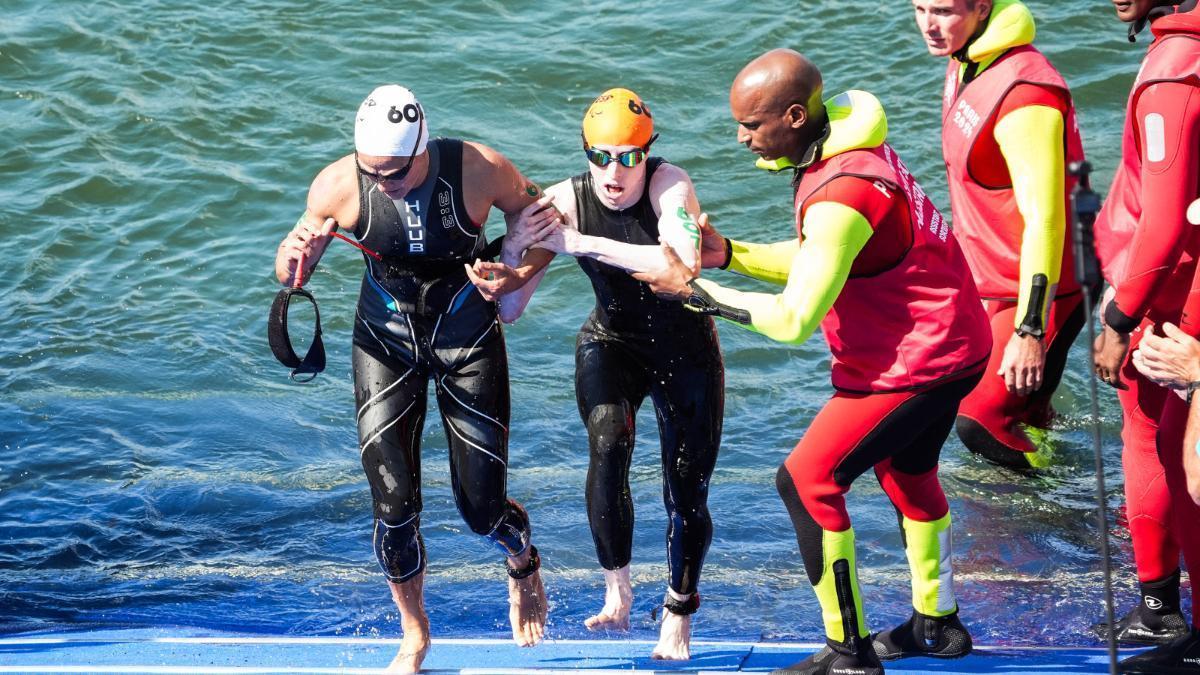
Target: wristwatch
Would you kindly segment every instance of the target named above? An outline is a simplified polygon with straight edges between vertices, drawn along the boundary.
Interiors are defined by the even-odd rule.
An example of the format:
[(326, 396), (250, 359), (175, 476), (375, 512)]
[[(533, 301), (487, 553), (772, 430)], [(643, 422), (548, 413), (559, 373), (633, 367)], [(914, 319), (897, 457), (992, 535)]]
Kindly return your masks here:
[(1192, 381), (1187, 384), (1186, 391), (1187, 391), (1186, 400), (1189, 406), (1192, 402), (1193, 396), (1196, 390), (1200, 390), (1200, 381)]
[(1044, 338), (1044, 330), (1038, 328), (1034, 328), (1024, 325), (1014, 330), (1015, 335), (1022, 337), (1030, 336), (1040, 341)]

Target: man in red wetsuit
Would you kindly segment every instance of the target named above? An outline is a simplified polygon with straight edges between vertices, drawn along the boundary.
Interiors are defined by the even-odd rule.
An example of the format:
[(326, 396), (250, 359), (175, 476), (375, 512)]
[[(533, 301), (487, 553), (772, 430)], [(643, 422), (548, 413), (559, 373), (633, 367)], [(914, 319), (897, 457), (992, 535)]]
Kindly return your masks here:
[(1183, 437), (1187, 412), (1185, 400), (1139, 374), (1128, 354), (1147, 332), (1162, 330), (1159, 324), (1171, 322), (1193, 337), (1200, 335), (1200, 294), (1195, 278), (1200, 245), (1200, 230), (1187, 222), (1186, 209), (1200, 193), (1200, 17), (1193, 0), (1182, 4), (1157, 0), (1113, 0), (1119, 18), (1131, 24), (1131, 38), (1149, 22), (1154, 37), (1129, 97), (1121, 165), (1097, 225), (1098, 248), (1106, 277), (1115, 290), (1102, 305), (1104, 329), (1095, 346), (1095, 367), (1100, 378), (1117, 388), (1124, 415), (1123, 429), (1126, 506), (1143, 601), (1116, 624), (1122, 642), (1166, 643), (1122, 663), (1125, 672), (1200, 672), (1200, 635), (1195, 628), (1196, 583), (1193, 578), (1193, 628), (1189, 631), (1179, 609), (1180, 553), (1191, 573), (1200, 570), (1200, 508), (1189, 498), (1183, 464)]
[(1084, 323), (1083, 295), (1075, 276), (1067, 214), (1072, 183), (1065, 165), (1084, 158), (1073, 105), (1065, 80), (1033, 44), (1035, 29), (1032, 15), (1020, 0), (912, 0), (916, 21), (931, 54), (949, 58), (944, 87), (942, 142), (950, 189), (953, 227), (966, 255), (991, 322), (994, 343), (988, 368), (978, 387), (961, 403), (956, 430), (968, 449), (996, 463), (1018, 469), (1046, 466), (1050, 459), (1050, 447), (1044, 440), (1034, 443), (1024, 427), (1045, 430), (1054, 416), (1050, 401), (1060, 380), (1070, 346)]
[[(760, 56), (740, 71), (729, 94), (740, 141), (773, 169), (793, 168), (795, 238), (769, 245), (729, 240), (707, 227), (702, 242), (702, 262), (782, 286), (781, 292), (741, 292), (701, 278), (665, 246), (669, 268), (635, 275), (661, 294), (681, 299), (698, 311), (714, 314), (780, 342), (802, 344), (820, 326), (832, 352), (832, 383), (836, 390), (777, 472), (776, 486), (791, 518), (804, 566), (820, 604), (826, 637), (824, 650), (778, 673), (874, 675), (883, 671), (880, 661), (912, 656), (955, 658), (971, 652), (971, 638), (959, 619), (950, 566), (951, 516), (938, 476), (939, 451), (952, 429), (960, 400), (975, 387), (988, 359), (990, 344), (987, 320), (964, 256), (946, 222), (886, 140), (887, 124), (883, 108), (871, 93), (852, 90), (825, 100), (819, 70), (794, 50), (777, 49)], [(844, 497), (857, 477), (872, 470), (899, 515), (912, 581), (912, 617), (897, 627), (870, 635), (855, 570), (855, 536)]]

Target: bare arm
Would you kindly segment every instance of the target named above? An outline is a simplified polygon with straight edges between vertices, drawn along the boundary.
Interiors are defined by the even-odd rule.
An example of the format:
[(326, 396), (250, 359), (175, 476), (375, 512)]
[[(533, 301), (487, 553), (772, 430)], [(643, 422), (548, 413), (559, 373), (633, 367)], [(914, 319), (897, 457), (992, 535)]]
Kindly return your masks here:
[(283, 285), (294, 285), (297, 263), (302, 256), (305, 262), (300, 276), (302, 281), (308, 278), (322, 256), (330, 239), (330, 232), (339, 227), (352, 231), (357, 224), (359, 208), (356, 175), (353, 170), (353, 156), (346, 156), (329, 165), (317, 175), (310, 187), (307, 199), (307, 208), (293, 227), (281, 242), (277, 250), (275, 269), (277, 278)]
[[(562, 228), (577, 229), (576, 207), (571, 183), (569, 179), (546, 188), (545, 195), (539, 202), (548, 200), (550, 205), (557, 210), (559, 220), (549, 226), (539, 225), (536, 216), (523, 217), (511, 226), (501, 253), (500, 263), (509, 268), (518, 268), (522, 258), (531, 247), (545, 237)], [(543, 266), (527, 283), (497, 299), (500, 319), (506, 323), (511, 323), (520, 317), (549, 267)], [(548, 255), (551, 260), (555, 254), (552, 250), (538, 248), (543, 253)]]
[[(544, 219), (555, 221), (555, 213), (544, 213), (535, 203), (544, 195), (538, 186), (527, 178), (503, 155), (482, 144), (464, 143), (464, 183), (484, 187), (468, 203), (468, 210), (474, 222), (483, 223), (492, 205), (504, 213), (508, 231), (511, 235), (523, 217), (540, 216)], [(549, 252), (529, 249), (516, 266), (477, 261), (467, 268), (468, 277), (486, 299), (495, 300), (527, 283), (535, 274), (545, 268), (553, 257)]]
[[(680, 259), (690, 268), (697, 258), (700, 246), (700, 232), (696, 222), (701, 212), (687, 173), (672, 164), (662, 164), (653, 176), (648, 187), (650, 199), (657, 216), (660, 240), (673, 248)], [(565, 228), (561, 236), (548, 236), (543, 246), (557, 252), (579, 257), (586, 256), (630, 272), (640, 272), (665, 269), (667, 262), (659, 245), (637, 245), (602, 237), (578, 234)]]

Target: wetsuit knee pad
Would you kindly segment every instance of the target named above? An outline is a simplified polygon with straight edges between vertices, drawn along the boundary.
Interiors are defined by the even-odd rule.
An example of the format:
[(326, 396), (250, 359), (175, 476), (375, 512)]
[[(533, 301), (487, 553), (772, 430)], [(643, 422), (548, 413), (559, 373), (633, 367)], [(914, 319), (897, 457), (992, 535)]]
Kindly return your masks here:
[(420, 519), (419, 514), (415, 514), (399, 524), (390, 524), (379, 518), (375, 520), (373, 540), (374, 551), (381, 569), (390, 581), (397, 583), (406, 582), (424, 571), (426, 562), (423, 542), (419, 530)]
[(487, 537), (491, 541), (507, 556), (516, 556), (524, 552), (530, 543), (531, 530), (527, 513), (522, 506), (508, 498), (500, 518), (489, 532), (477, 532)]
[(815, 586), (820, 581), (824, 568), (822, 546), (823, 530), (812, 517), (804, 506), (791, 475), (786, 466), (782, 464), (777, 471), (776, 480), (777, 490), (786, 507), (795, 530), (798, 546), (811, 584)]
[(606, 403), (592, 407), (584, 421), (589, 435), (592, 452), (604, 452), (617, 447), (627, 447), (631, 444), (633, 435), (633, 423), (632, 412), (627, 405), (619, 403)]

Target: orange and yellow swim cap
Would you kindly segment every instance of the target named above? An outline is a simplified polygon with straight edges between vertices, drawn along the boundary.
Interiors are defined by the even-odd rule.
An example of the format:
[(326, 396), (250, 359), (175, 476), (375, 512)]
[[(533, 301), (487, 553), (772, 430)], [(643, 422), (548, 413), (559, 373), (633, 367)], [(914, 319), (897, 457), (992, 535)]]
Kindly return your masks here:
[(634, 92), (623, 88), (614, 88), (606, 91), (596, 98), (586, 112), (583, 120), (582, 131), (585, 143), (589, 145), (628, 146), (644, 147), (653, 140), (654, 125), (649, 108)]

